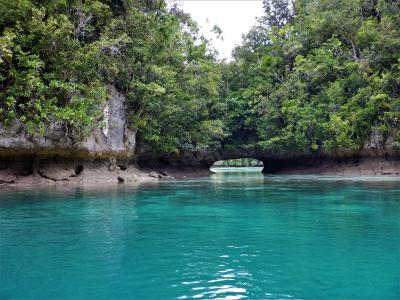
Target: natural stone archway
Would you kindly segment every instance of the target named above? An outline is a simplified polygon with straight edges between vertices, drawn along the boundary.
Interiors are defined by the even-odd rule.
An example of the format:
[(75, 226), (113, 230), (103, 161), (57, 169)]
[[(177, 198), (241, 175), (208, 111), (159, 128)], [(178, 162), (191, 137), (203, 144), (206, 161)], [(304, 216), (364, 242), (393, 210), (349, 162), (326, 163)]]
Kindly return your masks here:
[(281, 173), (290, 174), (318, 174), (341, 175), (400, 175), (400, 157), (399, 153), (392, 149), (365, 149), (357, 153), (344, 153), (333, 155), (329, 155), (321, 153), (314, 153), (308, 152), (300, 153), (288, 150), (284, 152), (272, 152), (257, 148), (252, 148), (234, 147), (230, 146), (214, 151), (208, 151), (210, 150), (167, 154), (165, 153), (158, 153), (148, 150), (142, 149), (137, 153), (138, 157), (137, 163), (141, 166), (167, 169), (171, 167), (182, 170), (187, 169), (208, 170), (216, 161), (243, 158), (253, 158), (262, 162), (264, 167), (262, 172), (266, 174), (277, 174)]

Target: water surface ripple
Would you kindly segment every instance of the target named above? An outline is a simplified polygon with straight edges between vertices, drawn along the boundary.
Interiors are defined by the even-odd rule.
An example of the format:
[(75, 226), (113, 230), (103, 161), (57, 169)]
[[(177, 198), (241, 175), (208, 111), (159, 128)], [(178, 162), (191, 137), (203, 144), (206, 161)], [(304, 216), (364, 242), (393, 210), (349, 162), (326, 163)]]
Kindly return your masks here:
[(344, 178), (305, 176), (265, 176), (246, 172), (239, 173), (220, 173), (207, 178), (179, 181), (167, 181), (131, 187), (105, 188), (60, 188), (36, 190), (0, 190), (0, 299), (400, 299), (400, 178)]

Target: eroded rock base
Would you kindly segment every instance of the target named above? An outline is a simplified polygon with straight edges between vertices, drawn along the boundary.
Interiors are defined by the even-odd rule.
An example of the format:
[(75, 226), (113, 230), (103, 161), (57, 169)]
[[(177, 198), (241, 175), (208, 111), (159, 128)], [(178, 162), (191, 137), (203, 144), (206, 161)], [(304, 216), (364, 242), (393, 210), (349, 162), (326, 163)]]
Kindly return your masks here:
[(141, 171), (134, 164), (120, 163), (113, 159), (105, 160), (75, 160), (56, 158), (58, 157), (42, 159), (34, 157), (21, 156), (13, 158), (0, 158), (0, 184), (11, 185), (26, 185), (43, 184), (47, 185), (60, 184), (113, 184), (134, 183), (167, 177), (162, 175), (153, 177), (148, 173)]
[[(184, 165), (180, 166), (167, 164), (141, 168), (129, 161), (119, 161), (115, 159), (98, 159), (86, 160), (54, 157), (39, 158), (35, 156), (21, 156), (11, 157), (0, 157), (0, 186), (9, 185), (32, 185), (85, 184), (89, 185), (112, 184), (126, 184), (175, 178), (180, 179), (212, 175), (208, 165), (200, 165), (192, 166)], [(270, 174), (303, 174), (349, 176), (400, 176), (400, 158), (394, 157), (372, 157), (367, 158), (350, 158), (332, 159), (312, 158), (278, 159), (263, 160), (264, 168), (263, 173)]]
[(353, 157), (351, 158), (332, 159), (322, 158), (307, 158), (285, 159), (273, 159), (263, 161), (264, 165), (263, 173), (268, 174), (306, 174), (346, 176), (396, 176), (400, 175), (400, 157), (371, 157), (361, 158)]

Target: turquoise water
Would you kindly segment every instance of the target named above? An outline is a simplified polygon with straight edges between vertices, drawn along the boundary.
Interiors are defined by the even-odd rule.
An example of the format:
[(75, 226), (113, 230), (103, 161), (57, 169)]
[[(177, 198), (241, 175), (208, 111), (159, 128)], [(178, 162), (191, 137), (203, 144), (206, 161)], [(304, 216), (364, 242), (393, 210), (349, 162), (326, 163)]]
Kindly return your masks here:
[(0, 299), (277, 299), (400, 299), (400, 180), (395, 178), (341, 178), (302, 176), (285, 176), (267, 177), (255, 172), (248, 173), (241, 169), (239, 173), (219, 173), (208, 178), (179, 181), (166, 181), (134, 187), (94, 188), (63, 188), (29, 191), (25, 190), (0, 192)]

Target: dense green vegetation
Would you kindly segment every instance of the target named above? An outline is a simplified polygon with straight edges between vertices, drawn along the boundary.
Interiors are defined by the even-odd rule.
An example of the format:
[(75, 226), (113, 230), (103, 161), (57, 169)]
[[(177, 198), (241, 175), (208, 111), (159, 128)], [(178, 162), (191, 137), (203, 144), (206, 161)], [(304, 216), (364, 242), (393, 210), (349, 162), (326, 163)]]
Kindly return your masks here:
[(358, 150), (370, 137), (373, 132), (380, 134), (384, 140), (391, 136), (400, 142), (400, 2), (388, 0), (321, 0), (317, 1), (303, 0), (292, 1), (286, 0), (265, 0), (264, 4), (267, 14), (260, 21), (246, 36), (242, 46), (234, 50), (235, 61), (228, 65), (225, 72), (225, 81), (228, 88), (227, 96), (230, 114), (228, 124), (234, 140), (240, 140), (245, 144), (257, 143), (261, 148), (278, 151), (288, 149), (292, 151), (319, 151), (333, 153), (343, 148)]
[(20, 0), (16, 1), (0, 0), (0, 118), (6, 126), (17, 118), (31, 134), (44, 134), (52, 120), (61, 121), (67, 134), (76, 138), (83, 138), (95, 126), (101, 126), (101, 110), (111, 84), (127, 97), (130, 127), (137, 130), (140, 143), (149, 145), (158, 151), (172, 152), (224, 147), (256, 147), (271, 151), (282, 151), (335, 153), (343, 149), (360, 150), (373, 133), (382, 137), (383, 141), (393, 137), (395, 145), (400, 145), (400, 2), (395, 0), (264, 0), (265, 15), (244, 38), (242, 45), (234, 50), (234, 60), (230, 62), (219, 62), (212, 47), (198, 32), (196, 24), (176, 6), (168, 7), (163, 0)]
[(102, 105), (106, 99), (108, 86), (113, 85), (128, 98), (129, 127), (138, 130), (142, 140), (163, 151), (175, 151), (179, 148), (198, 149), (211, 145), (216, 137), (223, 136), (223, 125), (220, 119), (218, 89), (220, 69), (206, 40), (199, 36), (197, 27), (187, 15), (175, 8), (168, 10), (164, 1), (129, 0), (119, 1), (95, 0), (54, 0), (44, 1), (22, 0), (16, 1), (0, 0), (0, 88), (0, 114), (7, 124), (17, 117), (32, 133), (43, 134), (51, 121), (55, 119), (62, 121), (68, 134), (74, 137), (84, 136), (94, 126), (101, 126), (100, 117)]

